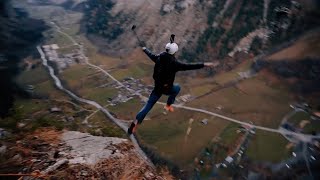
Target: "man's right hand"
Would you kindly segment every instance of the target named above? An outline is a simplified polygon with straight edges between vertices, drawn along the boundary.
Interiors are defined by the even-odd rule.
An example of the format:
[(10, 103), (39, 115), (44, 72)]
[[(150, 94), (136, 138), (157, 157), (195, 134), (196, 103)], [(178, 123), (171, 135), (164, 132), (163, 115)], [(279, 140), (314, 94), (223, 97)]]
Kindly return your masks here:
[(209, 62), (205, 62), (207, 63), (204, 63), (204, 67), (214, 67), (214, 64)]
[(142, 47), (142, 49), (143, 51), (147, 49), (146, 47)]

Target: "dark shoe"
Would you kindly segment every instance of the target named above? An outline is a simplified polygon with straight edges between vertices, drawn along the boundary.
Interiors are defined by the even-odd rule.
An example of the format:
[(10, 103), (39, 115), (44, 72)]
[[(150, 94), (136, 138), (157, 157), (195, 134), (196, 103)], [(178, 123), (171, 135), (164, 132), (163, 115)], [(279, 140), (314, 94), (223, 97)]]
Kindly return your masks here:
[(128, 129), (127, 133), (130, 135), (133, 133), (135, 133), (136, 129), (138, 125), (133, 122), (132, 122), (129, 128)]

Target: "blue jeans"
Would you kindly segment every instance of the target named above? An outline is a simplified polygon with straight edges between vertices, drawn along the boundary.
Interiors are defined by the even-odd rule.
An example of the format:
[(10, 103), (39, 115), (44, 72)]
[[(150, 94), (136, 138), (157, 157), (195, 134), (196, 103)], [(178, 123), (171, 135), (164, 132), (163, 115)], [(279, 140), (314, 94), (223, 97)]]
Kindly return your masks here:
[[(159, 100), (162, 95), (163, 94), (156, 93), (155, 90), (153, 90), (149, 97), (149, 98), (146, 105), (144, 106), (136, 116), (136, 118), (138, 121), (138, 123), (142, 123), (143, 120), (148, 113), (152, 108), (157, 101)], [(180, 89), (181, 89), (179, 85), (173, 85), (173, 86), (169, 93), (168, 94), (164, 94), (169, 96), (167, 101), (167, 105), (170, 105), (174, 103), (176, 97), (180, 91)]]

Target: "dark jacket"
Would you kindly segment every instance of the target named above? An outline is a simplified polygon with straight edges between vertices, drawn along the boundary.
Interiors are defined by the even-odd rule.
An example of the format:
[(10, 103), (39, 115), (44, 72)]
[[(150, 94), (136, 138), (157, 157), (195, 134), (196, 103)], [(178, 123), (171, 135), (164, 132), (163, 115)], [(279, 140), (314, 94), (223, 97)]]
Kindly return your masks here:
[(200, 63), (188, 64), (180, 62), (172, 55), (166, 52), (163, 52), (157, 55), (153, 54), (150, 50), (146, 49), (144, 51), (153, 62), (155, 62), (153, 77), (155, 85), (155, 86), (154, 90), (158, 93), (164, 94), (168, 94), (172, 87), (175, 79), (175, 76), (176, 72), (181, 71), (199, 69), (204, 67), (204, 63)]

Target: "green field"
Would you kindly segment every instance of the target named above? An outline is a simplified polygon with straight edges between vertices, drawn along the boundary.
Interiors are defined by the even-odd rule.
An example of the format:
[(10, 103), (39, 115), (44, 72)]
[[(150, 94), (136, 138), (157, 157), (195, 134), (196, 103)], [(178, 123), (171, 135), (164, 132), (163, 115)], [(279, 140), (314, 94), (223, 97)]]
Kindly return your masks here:
[(319, 133), (320, 129), (320, 121), (318, 120), (316, 121), (310, 121), (312, 122), (308, 124), (304, 127), (303, 132), (308, 134), (315, 133)]
[(34, 89), (32, 92), (32, 95), (48, 98), (54, 98), (52, 99), (59, 97), (67, 98), (67, 96), (62, 92), (55, 87), (53, 80), (49, 75), (47, 69), (41, 65), (33, 69), (28, 70), (20, 72), (18, 75), (15, 79), (15, 80), (21, 87), (26, 88), (27, 85), (33, 85)]
[(46, 81), (50, 79), (50, 75), (49, 77), (47, 70), (42, 66), (37, 67), (37, 68), (26, 71), (21, 72), (16, 78), (17, 83), (24, 85), (33, 85)]
[(127, 120), (131, 120), (135, 119), (135, 117), (138, 112), (144, 105), (145, 104), (142, 104), (138, 98), (134, 98), (126, 102), (117, 104), (118, 105), (113, 106), (109, 106), (107, 107), (111, 112), (116, 114), (118, 118)]
[(187, 104), (188, 106), (206, 109), (210, 111), (215, 110), (219, 106), (223, 107), (219, 113), (241, 120), (246, 122), (250, 122), (255, 123), (254, 124), (277, 128), (281, 121), (281, 120), (290, 109), (288, 102), (290, 102), (290, 98), (286, 91), (272, 88), (266, 85), (264, 81), (258, 78), (252, 78), (237, 84), (237, 87), (232, 87), (226, 88), (210, 94), (206, 96), (195, 100)]
[[(221, 163), (228, 155), (228, 151), (235, 147), (234, 146), (234, 145), (237, 141), (238, 137), (242, 135), (243, 134), (239, 134), (236, 132), (238, 129), (239, 125), (235, 123), (227, 123), (227, 126), (224, 128), (214, 141), (207, 146), (210, 152), (211, 151), (214, 153), (210, 156), (213, 158), (210, 162), (209, 164), (210, 164), (212, 160), (216, 163)], [(221, 148), (220, 146), (224, 147), (226, 148)], [(201, 157), (204, 158), (206, 157)]]
[(113, 94), (111, 90), (107, 90), (104, 88), (100, 88), (100, 86), (104, 85), (110, 82), (108, 77), (103, 74), (97, 70), (94, 69), (86, 65), (76, 65), (64, 71), (60, 76), (67, 84), (67, 87), (79, 94), (81, 95), (83, 94), (88, 97), (89, 96), (96, 97), (99, 99), (96, 95), (94, 95), (97, 90), (97, 93), (101, 95), (101, 91), (104, 91), (109, 94)]
[(60, 75), (64, 77), (66, 79), (72, 81), (76, 81), (86, 77), (96, 72), (98, 70), (93, 69), (86, 65), (75, 65), (63, 71)]
[[(119, 64), (124, 63), (125, 65), (125, 60), (121, 60), (117, 58), (109, 57), (99, 53), (96, 49), (92, 48), (90, 48), (90, 49), (86, 55), (89, 57), (91, 63), (96, 64), (94, 65), (100, 66), (106, 70), (112, 69), (117, 67)], [(85, 44), (88, 45), (89, 42)]]
[[(100, 135), (104, 136), (115, 137), (126, 138), (127, 136), (125, 132), (107, 118), (103, 113), (99, 111), (100, 112), (95, 113), (88, 121), (92, 126), (93, 124), (93, 128), (91, 128), (87, 129), (89, 133), (93, 134), (94, 135)], [(100, 129), (102, 134), (97, 134), (95, 131), (98, 129)]]
[[(69, 25), (68, 27), (63, 29), (64, 32), (71, 36), (74, 36), (78, 34), (80, 30), (81, 27), (79, 26), (81, 26), (80, 23), (78, 24), (71, 24), (73, 25), (67, 24)], [(81, 18), (80, 16), (79, 18)]]
[(222, 85), (228, 82), (235, 80), (240, 77), (238, 74), (240, 72), (248, 71), (250, 69), (252, 62), (251, 60), (248, 60), (240, 64), (232, 70), (227, 72), (216, 74), (213, 78), (217, 83)]
[(150, 72), (154, 69), (149, 65), (141, 63), (137, 63), (139, 64), (131, 65), (125, 69), (119, 69), (111, 72), (111, 75), (118, 80), (121, 80), (127, 77), (133, 77), (137, 79), (141, 78), (152, 73)]
[(287, 143), (288, 145), (288, 141), (281, 135), (276, 133), (272, 133), (259, 130), (257, 130), (255, 135), (250, 140), (246, 155), (253, 160), (262, 161), (276, 162), (280, 162), (282, 160), (286, 159), (290, 156), (290, 152), (286, 147)]
[(320, 130), (320, 122), (316, 120), (311, 120), (310, 118), (310, 114), (303, 111), (304, 112), (297, 112), (287, 121), (293, 124), (294, 126), (299, 127), (300, 122), (304, 121), (302, 120), (306, 120), (309, 122), (304, 126), (303, 130), (303, 133), (310, 134), (310, 133), (319, 132)]
[(16, 110), (17, 109), (18, 109), (20, 113), (24, 115), (25, 119), (26, 118), (32, 117), (33, 114), (40, 111), (48, 111), (48, 110), (50, 106), (49, 102), (44, 100), (25, 99), (20, 99), (20, 98), (15, 101)]
[[(200, 151), (215, 137), (220, 133), (223, 128), (227, 126), (227, 122), (220, 119), (208, 116), (204, 114), (191, 112), (189, 111), (176, 109), (176, 112), (166, 115), (162, 114), (162, 111), (158, 113), (154, 111), (151, 116), (151, 120), (144, 121), (142, 125), (140, 125), (138, 132), (138, 136), (143, 142), (156, 149), (157, 152), (163, 156), (175, 162), (179, 165), (185, 167), (191, 164)], [(201, 121), (205, 118), (209, 120), (207, 125), (202, 124)], [(192, 128), (191, 129), (190, 134), (186, 135), (188, 127)], [(189, 122), (190, 118), (194, 119), (193, 123), (190, 126)]]
[(57, 49), (57, 53), (60, 55), (68, 54), (73, 53), (74, 53), (76, 48), (78, 47), (71, 45), (70, 46), (60, 47), (61, 48)]
[(236, 131), (238, 130), (240, 125), (235, 123), (230, 123), (223, 131), (220, 135), (221, 141), (222, 143), (227, 145), (228, 146), (234, 144), (236, 140), (239, 135)]
[(194, 96), (199, 96), (209, 92), (215, 87), (217, 86), (210, 84), (206, 84), (204, 85), (196, 86), (192, 88), (190, 88), (190, 93)]
[(64, 35), (57, 32), (53, 32), (52, 35), (52, 37), (47, 39), (46, 42), (46, 44), (58, 44), (59, 47), (61, 47), (73, 45), (73, 43)]
[(35, 85), (35, 90), (33, 91), (37, 94), (45, 96), (52, 98), (57, 98), (55, 97), (63, 96), (64, 93), (58, 90), (54, 85), (53, 80), (49, 80), (44, 82), (43, 82)]
[(304, 112), (297, 112), (287, 121), (291, 123), (292, 123), (296, 126), (299, 126), (299, 123), (304, 120), (310, 120), (310, 115), (307, 113), (303, 111)]
[(81, 94), (83, 98), (89, 99), (95, 101), (100, 104), (102, 105), (106, 105), (108, 104), (107, 101), (109, 98), (112, 98), (118, 94), (116, 89), (112, 88), (96, 88), (94, 89), (86, 89), (81, 91)]

